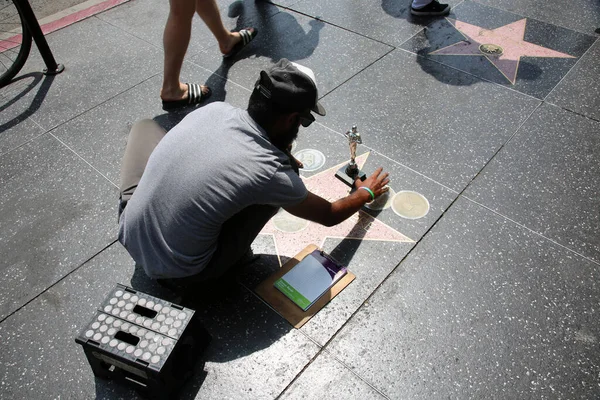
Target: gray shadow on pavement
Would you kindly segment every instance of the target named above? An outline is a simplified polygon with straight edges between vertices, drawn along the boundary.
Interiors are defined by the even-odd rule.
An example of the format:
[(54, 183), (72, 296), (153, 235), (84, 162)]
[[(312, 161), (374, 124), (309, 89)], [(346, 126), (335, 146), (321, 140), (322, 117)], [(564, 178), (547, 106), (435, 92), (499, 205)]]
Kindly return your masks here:
[(16, 96), (0, 107), (0, 113), (8, 108), (34, 89), (40, 82), (42, 82), (37, 91), (28, 108), (26, 109), (20, 114), (8, 121), (0, 125), (0, 132), (5, 132), (17, 125), (31, 116), (39, 109), (45, 98), (56, 76), (50, 75), (45, 76), (42, 72), (33, 72), (21, 76), (11, 81), (10, 85), (16, 84), (20, 81), (29, 78), (33, 78), (32, 82), (23, 88)]

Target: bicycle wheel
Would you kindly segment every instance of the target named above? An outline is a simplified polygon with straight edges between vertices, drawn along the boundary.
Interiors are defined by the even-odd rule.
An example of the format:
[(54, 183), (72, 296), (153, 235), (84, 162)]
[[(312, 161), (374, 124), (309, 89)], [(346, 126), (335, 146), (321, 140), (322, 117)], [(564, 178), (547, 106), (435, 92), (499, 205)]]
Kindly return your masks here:
[(25, 63), (30, 52), (32, 41), (31, 33), (27, 29), (22, 15), (20, 10), (12, 0), (0, 0), (0, 87), (5, 86), (18, 73)]

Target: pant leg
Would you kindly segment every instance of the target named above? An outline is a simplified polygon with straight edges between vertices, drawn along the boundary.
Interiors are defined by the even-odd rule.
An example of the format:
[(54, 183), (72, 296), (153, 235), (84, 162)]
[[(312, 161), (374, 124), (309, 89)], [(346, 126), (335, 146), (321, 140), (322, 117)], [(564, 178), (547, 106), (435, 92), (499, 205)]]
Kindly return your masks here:
[(238, 263), (249, 250), (250, 246), (264, 226), (278, 211), (278, 207), (263, 205), (253, 205), (243, 210), (224, 223), (218, 240), (217, 247), (207, 266), (199, 273), (190, 277), (166, 279), (160, 279), (159, 283), (175, 291), (192, 292), (196, 286), (210, 280), (218, 279)]
[(145, 119), (135, 123), (132, 127), (128, 137), (128, 141), (122, 161), (120, 179), (120, 199), (119, 216), (122, 211), (135, 190), (142, 176), (151, 153), (167, 132), (154, 121), (149, 119)]
[(224, 223), (219, 238), (217, 248), (205, 270), (208, 278), (216, 278), (222, 275), (229, 269), (241, 260), (244, 255), (248, 252), (252, 243), (263, 228), (272, 217), (278, 212), (279, 208), (277, 207), (265, 205), (253, 205), (243, 210)]

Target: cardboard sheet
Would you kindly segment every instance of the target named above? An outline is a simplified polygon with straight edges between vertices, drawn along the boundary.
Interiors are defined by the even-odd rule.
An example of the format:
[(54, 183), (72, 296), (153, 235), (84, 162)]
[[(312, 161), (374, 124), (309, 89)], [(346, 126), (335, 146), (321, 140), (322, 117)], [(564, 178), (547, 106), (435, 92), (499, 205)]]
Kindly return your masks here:
[(266, 302), (296, 328), (299, 328), (307, 322), (323, 307), (355, 279), (355, 275), (348, 271), (346, 275), (342, 278), (333, 286), (306, 311), (304, 311), (277, 289), (274, 286), (274, 282), (281, 277), (302, 260), (306, 256), (319, 247), (315, 245), (309, 245), (294, 257), (289, 260), (275, 273), (273, 274), (255, 288), (255, 292)]

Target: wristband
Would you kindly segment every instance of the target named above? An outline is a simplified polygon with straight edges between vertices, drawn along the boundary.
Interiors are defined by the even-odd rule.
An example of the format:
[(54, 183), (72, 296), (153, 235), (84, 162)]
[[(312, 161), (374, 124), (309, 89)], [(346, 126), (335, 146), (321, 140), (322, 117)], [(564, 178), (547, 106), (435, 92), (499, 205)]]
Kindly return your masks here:
[(360, 189), (364, 189), (365, 190), (369, 193), (371, 197), (371, 201), (373, 201), (375, 198), (375, 196), (372, 190), (367, 187), (363, 186), (361, 186)]

